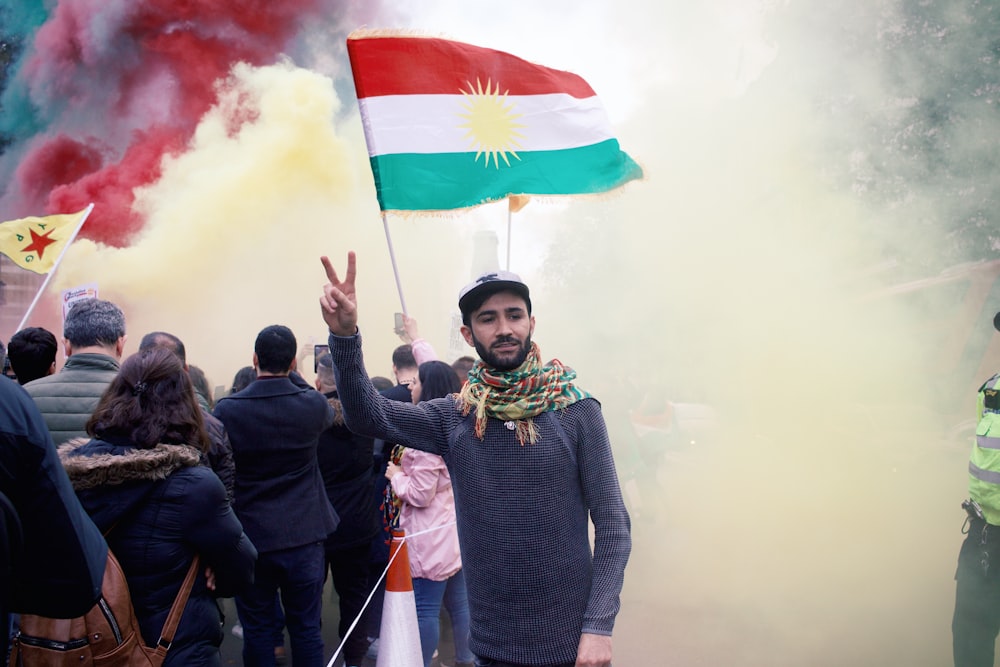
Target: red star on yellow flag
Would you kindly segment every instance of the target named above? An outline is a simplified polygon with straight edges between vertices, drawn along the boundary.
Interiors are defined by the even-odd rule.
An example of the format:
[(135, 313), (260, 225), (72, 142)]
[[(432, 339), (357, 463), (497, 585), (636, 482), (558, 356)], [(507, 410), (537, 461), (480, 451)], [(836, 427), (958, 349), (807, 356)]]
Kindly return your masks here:
[(32, 241), (30, 245), (22, 249), (21, 252), (26, 253), (33, 252), (37, 252), (40, 261), (44, 256), (44, 251), (46, 247), (56, 242), (50, 235), (56, 230), (50, 230), (42, 235), (37, 234), (34, 229), (29, 229)]
[[(45, 274), (51, 271), (62, 250), (74, 235), (75, 229), (81, 221), (84, 211), (70, 214), (61, 214), (42, 217), (29, 217), (0, 223), (0, 252), (8, 257), (19, 266), (40, 274)], [(30, 240), (27, 246), (23, 245)]]

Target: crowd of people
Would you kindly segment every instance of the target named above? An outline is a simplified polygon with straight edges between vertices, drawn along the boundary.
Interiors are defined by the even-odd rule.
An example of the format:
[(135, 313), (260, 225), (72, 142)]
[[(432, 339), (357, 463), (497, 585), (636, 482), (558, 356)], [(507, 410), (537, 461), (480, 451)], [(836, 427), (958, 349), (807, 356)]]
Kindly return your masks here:
[[(144, 642), (154, 647), (175, 597), (196, 558), (200, 569), (166, 658), (166, 666), (220, 665), (224, 625), (219, 598), (234, 598), (244, 666), (324, 666), (330, 654), (320, 634), (324, 587), (329, 577), (337, 594), (343, 666), (357, 667), (378, 648), (382, 602), (378, 584), (389, 561), (388, 531), (400, 527), (406, 533), (424, 666), (600, 667), (611, 665), (611, 636), (631, 543), (630, 529), (599, 404), (574, 383), (575, 373), (555, 360), (543, 364), (531, 336), (535, 325), (528, 288), (514, 273), (487, 273), (461, 291), (462, 334), (479, 355), (446, 364), (417, 332), (416, 320), (404, 317), (403, 344), (391, 354), (394, 381), (368, 377), (361, 355), (353, 253), (343, 281), (324, 257), (327, 281), (319, 301), (329, 336), (328, 350), (316, 354), (313, 385), (300, 374), (296, 335), (285, 325), (267, 326), (255, 338), (253, 365), (237, 370), (228, 395), (215, 400), (204, 372), (189, 363), (182, 339), (163, 330), (146, 333), (134, 354), (126, 356), (126, 314), (110, 300), (86, 299), (71, 305), (62, 327), (63, 366), (58, 369), (56, 335), (37, 326), (19, 331), (10, 339), (0, 385), (0, 516), (3, 641), (18, 640), (17, 613), (66, 618), (80, 615), (97, 602), (109, 548), (124, 570)], [(453, 657), (438, 652), (442, 608), (450, 620)]]

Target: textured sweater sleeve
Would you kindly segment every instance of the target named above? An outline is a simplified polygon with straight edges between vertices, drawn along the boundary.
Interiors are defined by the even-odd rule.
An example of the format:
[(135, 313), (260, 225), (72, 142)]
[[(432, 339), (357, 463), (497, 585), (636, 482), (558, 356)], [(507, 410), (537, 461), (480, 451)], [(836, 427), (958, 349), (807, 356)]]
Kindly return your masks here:
[(582, 630), (586, 633), (610, 635), (620, 606), (620, 592), (623, 585), (624, 571), (631, 551), (630, 520), (622, 498), (608, 434), (598, 401), (588, 400), (582, 404), (586, 407), (576, 425), (580, 471), (584, 495), (595, 528), (592, 585)]
[(372, 384), (364, 368), (360, 333), (350, 337), (342, 337), (330, 334), (329, 342), (336, 378), (338, 393), (344, 413), (345, 424), (352, 432), (444, 456), (448, 448), (448, 433), (457, 420), (457, 413), (453, 399), (445, 398), (422, 402), (418, 405), (391, 400), (381, 395)]

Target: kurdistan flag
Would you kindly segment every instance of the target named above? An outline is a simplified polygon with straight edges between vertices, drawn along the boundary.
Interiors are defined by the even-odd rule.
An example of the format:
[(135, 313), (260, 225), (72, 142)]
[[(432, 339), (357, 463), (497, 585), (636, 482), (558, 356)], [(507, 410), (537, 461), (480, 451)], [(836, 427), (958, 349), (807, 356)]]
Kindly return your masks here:
[(469, 207), (515, 195), (568, 195), (607, 192), (643, 175), (641, 168), (619, 147), (603, 107), (591, 87), (578, 75), (537, 65), (503, 52), (435, 38), (352, 33), (346, 40), (379, 202), (382, 211), (444, 210)]
[(72, 239), (85, 210), (70, 214), (60, 214), (43, 217), (29, 217), (0, 223), (0, 252), (6, 255), (19, 266), (40, 274), (46, 274), (51, 270), (63, 249)]

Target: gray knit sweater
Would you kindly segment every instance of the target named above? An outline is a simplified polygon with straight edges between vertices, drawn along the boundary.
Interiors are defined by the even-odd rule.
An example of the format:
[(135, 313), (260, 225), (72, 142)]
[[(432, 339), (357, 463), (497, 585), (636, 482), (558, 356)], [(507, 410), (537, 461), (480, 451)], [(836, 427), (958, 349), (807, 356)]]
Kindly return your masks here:
[[(341, 337), (331, 335), (329, 342), (346, 422), (351, 431), (442, 455), (446, 461), (454, 487), (458, 528), (471, 614), (471, 649), (481, 657), (522, 665), (554, 665), (574, 662), (581, 633), (610, 635), (620, 605), (619, 597), (631, 545), (629, 517), (623, 503), (608, 437), (598, 402), (590, 398), (534, 418), (540, 436), (535, 444), (522, 446), (502, 421), (490, 417), (483, 441), (473, 436), (473, 415), (462, 417), (452, 398), (437, 399), (414, 405), (384, 399), (371, 384), (364, 369), (360, 335)], [(588, 512), (595, 526), (595, 549), (592, 557), (588, 535)]]

